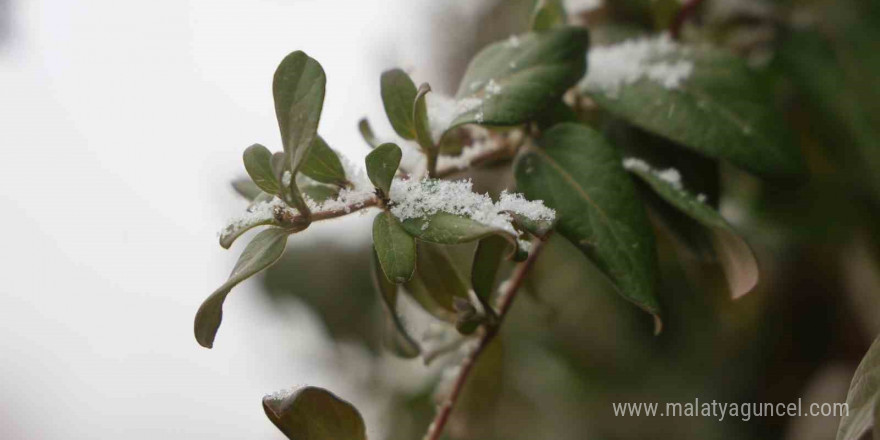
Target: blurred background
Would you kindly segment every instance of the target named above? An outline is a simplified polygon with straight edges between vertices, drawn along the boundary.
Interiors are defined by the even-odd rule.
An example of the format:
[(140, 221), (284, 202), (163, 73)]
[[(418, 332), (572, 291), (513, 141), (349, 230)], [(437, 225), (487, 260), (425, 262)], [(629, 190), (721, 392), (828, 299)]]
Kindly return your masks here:
[[(201, 301), (225, 279), (245, 241), (226, 252), (217, 245), (217, 231), (247, 206), (228, 183), (243, 174), (241, 151), (255, 141), (279, 149), (270, 85), (277, 62), (299, 48), (321, 62), (329, 78), (320, 134), (334, 147), (359, 164), (369, 150), (356, 131), (357, 120), (367, 115), (380, 137), (392, 136), (379, 96), (379, 74), (396, 66), (440, 92), (452, 93), (470, 57), (485, 44), (527, 29), (531, 0), (325, 0), (291, 1), (156, 0), (151, 2), (0, 0), (0, 206), (4, 235), (0, 255), (0, 439), (111, 438), (283, 438), (264, 417), (259, 399), (268, 392), (306, 384), (327, 387), (356, 405), (365, 416), (370, 438), (420, 439), (433, 414), (434, 388), (455, 356), (431, 364), (396, 359), (380, 347), (383, 317), (369, 274), (369, 217), (357, 216), (317, 225), (293, 237), (281, 265), (237, 288), (226, 303), (224, 320), (214, 350), (201, 349), (192, 336), (192, 318)], [(449, 427), (451, 437), (465, 439), (623, 439), (656, 438), (735, 439), (764, 438), (833, 439), (839, 421), (835, 417), (726, 419), (696, 418), (614, 418), (610, 402), (722, 401), (737, 402), (844, 402), (853, 370), (880, 328), (880, 252), (877, 215), (880, 204), (880, 12), (871, 0), (707, 1), (687, 26), (751, 59), (778, 80), (779, 103), (812, 171), (808, 183), (763, 182), (721, 163), (722, 212), (756, 250), (762, 269), (760, 286), (743, 299), (731, 301), (719, 266), (696, 255), (673, 233), (657, 223), (665, 333), (652, 337), (650, 319), (612, 292), (582, 255), (563, 240), (552, 241), (505, 325), (502, 337), (480, 362)], [(595, 26), (594, 44), (613, 39), (608, 22), (647, 32), (655, 25), (649, 0), (567, 1), (572, 22)], [(478, 189), (495, 190), (506, 177), (503, 168), (473, 175)]]

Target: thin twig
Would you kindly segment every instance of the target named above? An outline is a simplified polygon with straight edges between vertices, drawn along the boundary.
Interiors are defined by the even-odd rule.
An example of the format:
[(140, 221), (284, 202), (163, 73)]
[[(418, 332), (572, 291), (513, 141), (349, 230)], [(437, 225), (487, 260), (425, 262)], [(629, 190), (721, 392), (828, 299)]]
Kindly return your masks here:
[(450, 393), (440, 407), (424, 438), (426, 440), (438, 440), (442, 434), (458, 398), (463, 389), (468, 377), (481, 354), (497, 335), (501, 325), (512, 305), (518, 291), (525, 280), (528, 273), (533, 266), (547, 238), (538, 240), (527, 259), (517, 266), (506, 288), (498, 300), (498, 321), (492, 325), (483, 325), (482, 334), (476, 346), (463, 362), (461, 368)]

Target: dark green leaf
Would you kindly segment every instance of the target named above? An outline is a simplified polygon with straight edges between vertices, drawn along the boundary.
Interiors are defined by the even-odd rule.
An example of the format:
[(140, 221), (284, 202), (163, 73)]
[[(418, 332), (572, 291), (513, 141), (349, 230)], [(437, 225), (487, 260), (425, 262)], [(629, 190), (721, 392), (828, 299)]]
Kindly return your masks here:
[(290, 163), (290, 170), (294, 176), (306, 158), (316, 136), (323, 105), (326, 82), (326, 76), (320, 64), (300, 50), (288, 55), (279, 65), (274, 75), (273, 88), (276, 114), (281, 134), (284, 150), (288, 155)]
[(272, 153), (265, 146), (258, 144), (254, 144), (246, 149), (243, 154), (243, 159), (246, 170), (253, 181), (260, 189), (269, 194), (278, 194), (280, 191), (280, 183), (273, 171), (272, 164)]
[(412, 278), (416, 264), (416, 241), (400, 226), (400, 222), (389, 212), (385, 211), (376, 216), (373, 223), (372, 233), (373, 243), (380, 262), (380, 265), (388, 280), (395, 283), (403, 283)]
[(366, 428), (362, 417), (354, 406), (325, 389), (314, 387), (304, 387), (289, 393), (285, 392), (277, 393), (263, 398), (263, 407), (266, 414), (273, 424), (291, 440), (366, 440)]
[[(880, 336), (873, 343), (859, 365), (853, 377), (847, 396), (848, 414), (844, 415), (841, 419), (836, 438), (838, 440), (860, 440), (876, 425), (875, 415), (880, 404)], [(877, 439), (876, 433), (872, 438)]]
[(344, 168), (339, 158), (334, 150), (332, 150), (322, 137), (316, 136), (313, 141), (311, 148), (300, 170), (300, 172), (320, 183), (332, 184), (343, 187), (348, 185)]
[(537, 0), (535, 7), (532, 14), (531, 23), (530, 27), (532, 31), (544, 31), (556, 26), (561, 26), (566, 24), (566, 12), (561, 0)]
[(716, 252), (726, 276), (733, 298), (737, 298), (747, 293), (757, 284), (759, 273), (756, 259), (749, 246), (727, 223), (718, 212), (695, 195), (680, 187), (661, 177), (653, 170), (648, 170), (638, 167), (631, 167), (630, 171), (642, 178), (653, 190), (665, 200), (691, 218), (710, 230), (712, 245)]
[(277, 152), (272, 155), (271, 162), (272, 169), (274, 174), (279, 182), (282, 182), (285, 169), (289, 162), (284, 152)]
[(454, 316), (453, 298), (468, 298), (468, 285), (465, 277), (457, 267), (446, 246), (420, 242), (417, 247), (417, 269), (414, 277), (404, 286), (411, 294), (428, 312), (441, 319), (452, 320)]
[(431, 127), (428, 119), (426, 101), (425, 102), (427, 93), (431, 92), (431, 88), (427, 83), (423, 83), (419, 88), (412, 108), (415, 133), (417, 142), (426, 152), (434, 149), (434, 140), (431, 133)]
[(589, 43), (589, 32), (583, 28), (562, 27), (539, 33), (530, 33), (492, 44), (481, 51), (470, 63), (457, 93), (457, 98), (465, 110), (453, 120), (451, 127), (471, 123), (499, 126), (519, 125), (535, 118), (546, 108), (559, 100), (565, 91), (576, 83), (584, 74), (586, 67), (586, 53)]
[(624, 297), (655, 316), (656, 330), (660, 329), (659, 306), (654, 292), (655, 270), (655, 250), (654, 237), (644, 209), (629, 177), (623, 168), (616, 150), (598, 133), (585, 126), (567, 123), (558, 125), (546, 132), (538, 141), (541, 148), (530, 148), (523, 151), (515, 166), (517, 185), (530, 200), (541, 200), (558, 213), (557, 230), (595, 262), (602, 271), (607, 274)]
[(616, 88), (599, 81), (585, 80), (580, 87), (606, 110), (645, 130), (665, 137), (707, 156), (728, 160), (735, 165), (760, 174), (777, 175), (790, 175), (802, 172), (802, 161), (796, 145), (789, 138), (782, 112), (774, 106), (772, 86), (767, 79), (747, 66), (745, 61), (718, 49), (689, 47), (674, 50), (669, 54), (655, 57), (654, 62), (671, 63), (693, 63), (693, 70), (676, 88), (669, 88), (657, 81), (644, 77), (633, 82), (623, 81)]
[(402, 151), (395, 143), (386, 143), (377, 147), (365, 157), (366, 170), (369, 178), (375, 187), (381, 189), (386, 196), (389, 194), (392, 181), (398, 169), (402, 156)]
[(373, 280), (375, 288), (380, 294), (382, 302), (387, 314), (387, 323), (384, 341), (386, 347), (399, 356), (406, 358), (413, 358), (418, 356), (421, 352), (419, 345), (408, 333), (400, 317), (397, 312), (397, 302), (398, 286), (394, 283), (390, 282), (383, 271), (380, 264), (376, 251), (372, 252), (372, 268)]
[(380, 80), (381, 94), (388, 119), (396, 133), (403, 138), (409, 140), (415, 139), (416, 135), (415, 126), (413, 118), (413, 105), (415, 101), (417, 92), (415, 85), (408, 75), (402, 69), (393, 69), (383, 73)]
[(222, 319), (222, 307), (226, 297), (236, 285), (270, 266), (280, 258), (284, 251), (289, 231), (278, 228), (271, 228), (261, 232), (248, 244), (231, 273), (227, 281), (209, 296), (203, 303), (196, 314), (194, 326), (196, 338), (199, 344), (207, 348), (211, 348)]
[(375, 148), (380, 144), (375, 135), (367, 119), (362, 117), (358, 124), (358, 128), (360, 133), (365, 141), (370, 147)]
[(242, 178), (240, 179), (236, 179), (231, 182), (232, 187), (237, 193), (243, 197), (248, 200), (253, 200), (262, 193), (262, 190), (250, 179)]
[(508, 241), (499, 236), (491, 236), (480, 240), (475, 253), (471, 275), (471, 281), (473, 289), (477, 297), (487, 310), (491, 310), (491, 299), (495, 285), (497, 272), (506, 251), (510, 245)]

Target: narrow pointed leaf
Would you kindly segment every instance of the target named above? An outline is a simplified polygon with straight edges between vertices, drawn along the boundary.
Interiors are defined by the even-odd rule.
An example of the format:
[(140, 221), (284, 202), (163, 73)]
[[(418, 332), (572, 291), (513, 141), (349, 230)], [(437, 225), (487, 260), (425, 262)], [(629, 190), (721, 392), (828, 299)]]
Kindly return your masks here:
[(324, 389), (316, 387), (304, 387), (292, 392), (281, 392), (264, 397), (262, 402), (265, 413), (275, 426), (291, 440), (367, 440), (366, 429), (362, 416), (353, 405)]
[(379, 292), (382, 302), (387, 314), (387, 325), (385, 331), (384, 343), (386, 347), (399, 356), (406, 358), (413, 358), (419, 356), (421, 350), (418, 344), (408, 333), (400, 317), (397, 312), (397, 301), (398, 287), (396, 284), (389, 281), (382, 269), (376, 252), (372, 252), (372, 272), (375, 289)]
[(248, 244), (235, 266), (227, 281), (209, 296), (203, 303), (196, 314), (194, 328), (196, 338), (200, 345), (210, 349), (213, 345), (214, 339), (222, 319), (222, 307), (226, 297), (235, 286), (241, 282), (270, 266), (280, 258), (284, 250), (289, 231), (278, 228), (272, 228), (261, 232)]
[(417, 90), (415, 85), (408, 75), (401, 69), (394, 69), (384, 72), (381, 76), (380, 82), (381, 94), (386, 114), (393, 128), (398, 135), (407, 140), (415, 139), (416, 135), (413, 117), (413, 104), (416, 98)]
[(311, 148), (300, 170), (301, 173), (321, 183), (332, 184), (343, 187), (349, 184), (346, 177), (345, 170), (337, 154), (326, 142), (322, 137), (316, 136), (313, 141)]
[(369, 122), (366, 118), (362, 118), (358, 124), (358, 128), (361, 135), (366, 143), (372, 148), (374, 148), (380, 145)]
[(280, 182), (276, 177), (272, 167), (272, 154), (265, 146), (258, 144), (254, 144), (246, 149), (243, 154), (243, 159), (246, 170), (253, 181), (257, 186), (265, 192), (271, 194), (277, 194), (280, 190)]
[(586, 68), (586, 54), (589, 43), (589, 34), (585, 28), (561, 27), (538, 33), (530, 33), (513, 37), (505, 41), (495, 43), (482, 50), (469, 64), (456, 96), (463, 111), (454, 118), (449, 128), (468, 123), (475, 123), (496, 126), (518, 125), (537, 118), (546, 109), (560, 100), (561, 96), (583, 76)]
[(372, 233), (373, 243), (382, 269), (387, 279), (391, 282), (399, 284), (408, 281), (413, 275), (416, 264), (416, 246), (415, 239), (408, 234), (400, 225), (399, 221), (390, 213), (386, 211), (379, 214), (374, 218)]
[(511, 244), (502, 237), (496, 236), (490, 236), (479, 241), (474, 257), (471, 278), (472, 287), (477, 297), (486, 308), (491, 308), (491, 300), (495, 285), (497, 272), (505, 253)]
[[(525, 150), (516, 163), (515, 170), (517, 185), (530, 200), (543, 200), (546, 205), (556, 210), (558, 219), (556, 229), (590, 258), (611, 280), (625, 298), (657, 317), (659, 313), (659, 305), (654, 291), (655, 271), (655, 250), (654, 237), (644, 209), (632, 182), (623, 167), (617, 151), (597, 132), (583, 125), (563, 123), (549, 130), (538, 140), (540, 148), (533, 147)], [(660, 321), (655, 318), (655, 328), (659, 331)]]
[(688, 191), (662, 178), (653, 169), (635, 168), (629, 170), (637, 175), (647, 183), (659, 196), (679, 210), (711, 231), (711, 241), (725, 273), (732, 296), (736, 299), (749, 292), (758, 282), (759, 272), (756, 258), (749, 246), (720, 215), (717, 211)]
[[(836, 440), (859, 440), (865, 438), (865, 434), (871, 431), (873, 426), (876, 433), (876, 415), (880, 401), (880, 336), (871, 345), (858, 367), (853, 377), (847, 396), (848, 414), (844, 415), (841, 419), (837, 434)], [(876, 434), (872, 438), (877, 439)]]
[(323, 105), (326, 83), (326, 76), (320, 64), (300, 50), (287, 55), (276, 70), (273, 83), (273, 90), (276, 114), (284, 148), (290, 162), (290, 170), (294, 176), (302, 165), (316, 136)]
[(566, 21), (566, 12), (561, 0), (538, 0), (532, 14), (530, 27), (532, 31), (544, 31), (552, 28), (552, 27), (565, 25)]
[(395, 143), (386, 143), (377, 147), (365, 157), (365, 163), (368, 177), (375, 187), (383, 191), (386, 196), (389, 194), (391, 184), (399, 166), (402, 156), (402, 151)]
[(433, 150), (435, 141), (432, 137), (430, 124), (428, 118), (427, 112), (426, 97), (427, 93), (431, 92), (431, 88), (427, 83), (423, 83), (419, 88), (412, 107), (414, 127), (418, 144), (426, 151)]
[(707, 156), (727, 160), (740, 167), (763, 175), (794, 175), (802, 172), (803, 165), (797, 145), (791, 141), (782, 112), (775, 105), (772, 84), (766, 76), (750, 68), (745, 61), (720, 49), (676, 46), (663, 54), (649, 59), (649, 65), (676, 66), (680, 69), (690, 67), (690, 73), (682, 78), (676, 88), (646, 76), (610, 86), (599, 73), (601, 66), (595, 66), (580, 85), (581, 90), (586, 93), (604, 109), (638, 127), (667, 138)]

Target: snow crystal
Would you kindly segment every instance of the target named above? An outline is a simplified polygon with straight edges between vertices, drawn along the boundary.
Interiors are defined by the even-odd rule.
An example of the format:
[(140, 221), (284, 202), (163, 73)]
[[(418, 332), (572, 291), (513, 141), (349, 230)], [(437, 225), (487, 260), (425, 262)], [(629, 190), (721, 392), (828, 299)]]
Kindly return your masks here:
[(487, 97), (492, 96), (499, 94), (502, 90), (502, 86), (495, 81), (494, 79), (490, 79), (485, 88), (486, 93)]
[(513, 234), (518, 235), (512, 224), (511, 212), (517, 213), (533, 220), (547, 220), (552, 221), (555, 217), (555, 211), (544, 206), (542, 201), (527, 201), (520, 195), (503, 192), (499, 202), (495, 202), (486, 194), (473, 193), (473, 183), (469, 180), (449, 181), (429, 179), (419, 180), (410, 180), (396, 179), (392, 184), (390, 197), (392, 214), (402, 221), (407, 219), (422, 218), (441, 212), (464, 216), (485, 225)]
[(680, 172), (674, 168), (669, 168), (662, 170), (657, 170), (643, 160), (636, 158), (630, 157), (625, 159), (622, 161), (624, 169), (635, 171), (639, 171), (653, 174), (658, 178), (668, 183), (677, 190), (681, 191), (684, 189), (683, 186)]
[(615, 98), (621, 86), (631, 84), (642, 79), (647, 78), (667, 89), (677, 89), (691, 74), (694, 67), (693, 62), (687, 59), (669, 60), (670, 56), (686, 53), (679, 45), (672, 40), (667, 32), (656, 37), (632, 39), (615, 45), (592, 48), (588, 54), (588, 74), (581, 82), (581, 87), (592, 92), (600, 92)]

